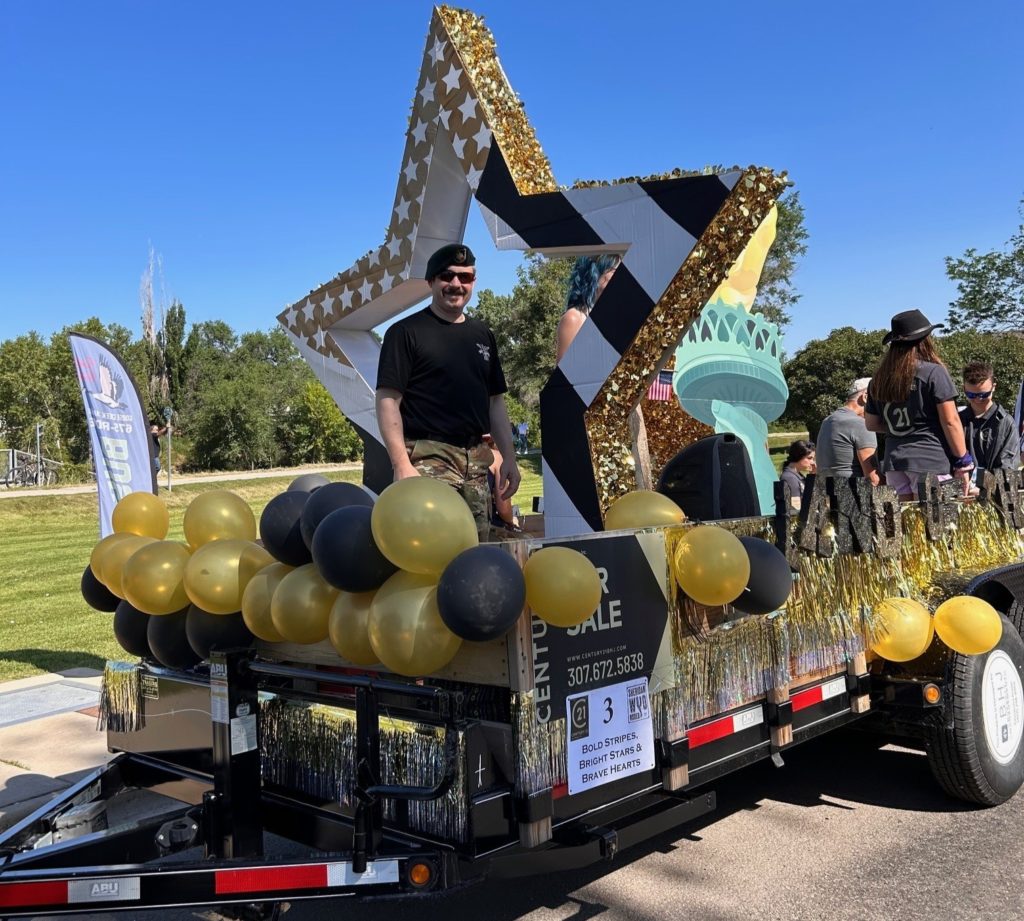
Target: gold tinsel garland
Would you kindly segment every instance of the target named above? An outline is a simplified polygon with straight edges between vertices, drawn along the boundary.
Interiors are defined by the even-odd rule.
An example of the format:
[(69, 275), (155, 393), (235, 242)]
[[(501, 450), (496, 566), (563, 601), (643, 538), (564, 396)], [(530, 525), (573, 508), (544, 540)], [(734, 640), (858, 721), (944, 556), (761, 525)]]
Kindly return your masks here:
[(103, 673), (100, 693), (98, 723), (98, 729), (119, 732), (131, 732), (143, 729), (145, 725), (145, 716), (140, 667), (137, 663), (118, 661), (107, 661)]

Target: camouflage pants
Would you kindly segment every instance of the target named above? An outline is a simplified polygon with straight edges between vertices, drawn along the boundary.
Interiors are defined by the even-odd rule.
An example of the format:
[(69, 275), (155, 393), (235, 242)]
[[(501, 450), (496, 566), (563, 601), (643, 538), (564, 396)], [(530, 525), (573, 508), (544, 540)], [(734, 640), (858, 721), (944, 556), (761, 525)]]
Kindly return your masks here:
[(494, 457), (489, 447), (482, 443), (471, 449), (462, 448), (441, 442), (422, 439), (414, 441), (407, 440), (406, 445), (410, 461), (419, 473), (449, 484), (460, 494), (470, 508), (476, 523), (479, 539), (483, 542), (488, 539), (490, 527), (491, 495), (487, 474)]

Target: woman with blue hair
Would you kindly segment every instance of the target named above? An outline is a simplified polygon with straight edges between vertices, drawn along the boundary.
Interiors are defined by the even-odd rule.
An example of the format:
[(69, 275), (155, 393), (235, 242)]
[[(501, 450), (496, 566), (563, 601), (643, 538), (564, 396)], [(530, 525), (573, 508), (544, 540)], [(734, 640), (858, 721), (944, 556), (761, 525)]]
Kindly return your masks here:
[[(557, 333), (557, 360), (560, 361), (587, 319), (597, 300), (610, 282), (621, 262), (620, 257), (612, 253), (598, 256), (581, 256), (577, 258), (570, 273), (565, 312), (559, 322)], [(637, 489), (653, 489), (649, 453), (643, 416), (638, 405), (630, 412), (629, 421)]]
[(613, 276), (621, 261), (617, 255), (608, 254), (599, 256), (581, 256), (576, 259), (570, 274), (565, 311), (559, 323), (557, 333), (557, 360), (560, 361), (589, 315), (596, 302)]

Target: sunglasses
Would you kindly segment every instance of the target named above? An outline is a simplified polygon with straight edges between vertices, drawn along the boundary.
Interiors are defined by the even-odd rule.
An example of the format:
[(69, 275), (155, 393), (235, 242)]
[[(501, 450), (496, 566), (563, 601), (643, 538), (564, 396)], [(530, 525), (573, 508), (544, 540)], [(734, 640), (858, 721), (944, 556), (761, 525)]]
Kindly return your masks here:
[(972, 400), (981, 399), (981, 400), (988, 399), (991, 395), (993, 391), (992, 390), (976, 392), (965, 390), (965, 395), (968, 400)]
[(456, 279), (463, 285), (469, 285), (475, 283), (475, 273), (467, 272), (461, 272), (450, 270), (446, 270), (438, 273), (436, 277), (444, 283), (449, 283)]

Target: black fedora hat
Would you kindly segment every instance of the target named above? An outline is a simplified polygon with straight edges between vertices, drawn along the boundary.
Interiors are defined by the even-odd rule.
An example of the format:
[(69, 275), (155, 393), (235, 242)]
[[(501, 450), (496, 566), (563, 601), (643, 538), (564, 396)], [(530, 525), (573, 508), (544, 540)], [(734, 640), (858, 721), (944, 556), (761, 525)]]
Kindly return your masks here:
[(932, 330), (944, 328), (944, 324), (931, 324), (925, 315), (919, 310), (915, 309), (899, 313), (892, 317), (890, 325), (891, 330), (883, 339), (883, 345), (892, 342), (916, 342), (931, 334)]

